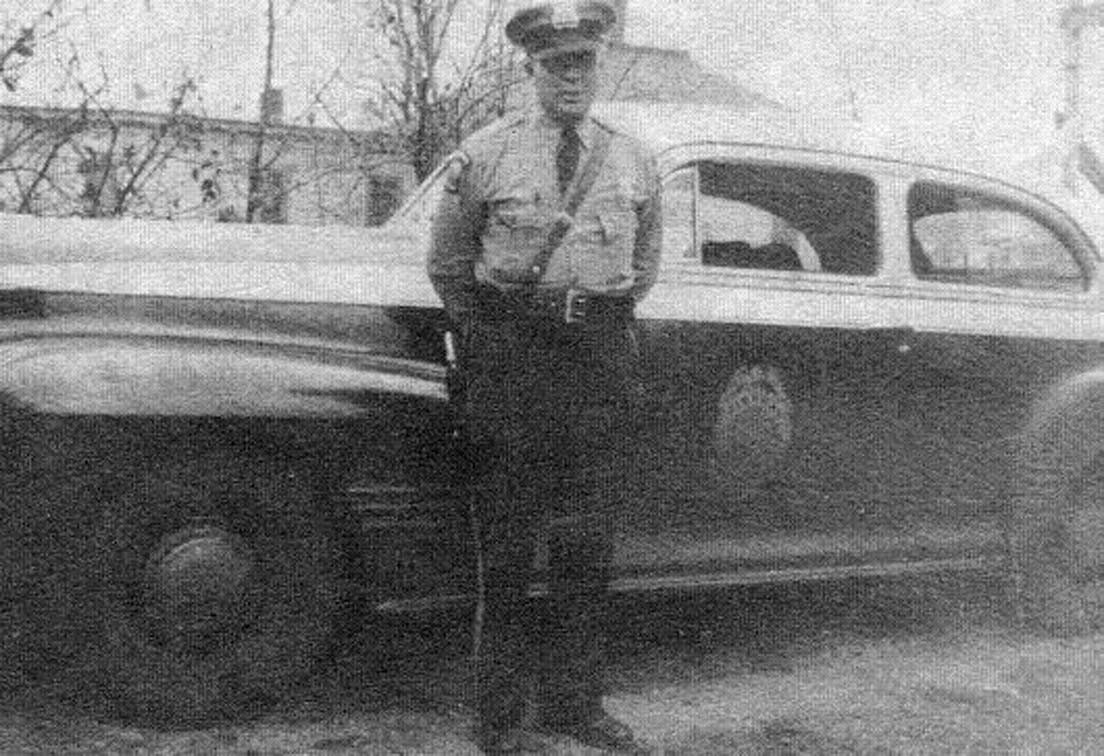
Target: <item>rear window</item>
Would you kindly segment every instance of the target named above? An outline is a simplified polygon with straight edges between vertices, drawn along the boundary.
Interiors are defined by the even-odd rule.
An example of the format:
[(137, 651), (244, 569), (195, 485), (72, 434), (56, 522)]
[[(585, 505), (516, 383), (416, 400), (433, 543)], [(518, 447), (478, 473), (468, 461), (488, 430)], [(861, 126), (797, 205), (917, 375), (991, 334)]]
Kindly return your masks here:
[(922, 280), (983, 286), (1058, 291), (1084, 291), (1089, 285), (1088, 275), (1061, 234), (1031, 212), (1004, 199), (974, 190), (931, 182), (919, 182), (911, 188), (909, 196), (911, 263), (914, 274)]

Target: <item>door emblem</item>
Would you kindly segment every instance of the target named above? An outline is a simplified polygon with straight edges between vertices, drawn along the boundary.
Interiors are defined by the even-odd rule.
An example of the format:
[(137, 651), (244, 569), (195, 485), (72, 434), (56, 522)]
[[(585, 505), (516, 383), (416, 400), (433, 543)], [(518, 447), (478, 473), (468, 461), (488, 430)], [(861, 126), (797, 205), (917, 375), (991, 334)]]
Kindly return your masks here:
[(739, 367), (730, 379), (719, 400), (713, 434), (718, 474), (722, 481), (751, 487), (778, 476), (793, 435), (792, 404), (785, 391), (780, 371), (772, 366), (755, 365)]

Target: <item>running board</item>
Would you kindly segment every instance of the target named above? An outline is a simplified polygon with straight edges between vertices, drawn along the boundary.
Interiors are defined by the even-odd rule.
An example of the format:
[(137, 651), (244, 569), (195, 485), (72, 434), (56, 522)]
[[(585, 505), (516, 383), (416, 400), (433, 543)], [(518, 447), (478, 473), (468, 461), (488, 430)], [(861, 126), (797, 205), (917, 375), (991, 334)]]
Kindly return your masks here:
[[(1007, 568), (1008, 558), (1002, 555), (983, 556), (919, 561), (781, 569), (741, 572), (737, 571), (669, 576), (633, 577), (616, 578), (611, 583), (611, 590), (620, 593), (650, 592), (764, 585), (785, 583), (848, 580), (869, 577), (893, 577), (948, 572), (999, 572)], [(376, 605), (376, 610), (383, 613), (398, 613), (421, 612), (471, 604), (477, 598), (473, 593), (446, 596), (388, 600)], [(530, 587), (530, 597), (542, 597), (547, 595), (547, 585), (539, 581)]]

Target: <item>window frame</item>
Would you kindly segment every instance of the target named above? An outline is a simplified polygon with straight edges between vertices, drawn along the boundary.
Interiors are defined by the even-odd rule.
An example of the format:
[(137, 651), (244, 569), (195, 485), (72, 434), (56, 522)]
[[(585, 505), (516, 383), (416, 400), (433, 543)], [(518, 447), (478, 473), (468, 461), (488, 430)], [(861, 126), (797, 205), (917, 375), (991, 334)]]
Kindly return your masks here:
[[(877, 196), (879, 267), (874, 276), (856, 276), (819, 272), (777, 271), (667, 264), (672, 258), (665, 258), (660, 273), (661, 281), (744, 287), (749, 285), (760, 289), (826, 287), (847, 292), (862, 290), (898, 292), (894, 296), (914, 296), (909, 291), (923, 288), (925, 298), (1001, 301), (1011, 298), (1027, 302), (1068, 302), (1082, 308), (1103, 294), (1098, 274), (1104, 258), (1094, 239), (1074, 215), (1053, 201), (1020, 186), (987, 175), (911, 161), (803, 147), (742, 142), (700, 140), (664, 146), (657, 156), (662, 179), (691, 163), (707, 160), (749, 161), (820, 168), (861, 174), (875, 182)], [(986, 191), (1015, 202), (1049, 220), (1069, 242), (1090, 283), (1088, 291), (1062, 292), (947, 284), (919, 279), (912, 272), (909, 256), (907, 190), (916, 181), (932, 181)]]
[[(668, 184), (681, 174), (688, 174), (691, 178), (690, 218), (691, 251), (695, 254), (669, 255), (667, 251), (665, 234), (661, 260), (663, 265), (674, 263), (685, 265), (701, 264), (700, 253), (700, 236), (698, 220), (698, 200), (700, 189), (700, 174), (697, 167), (698, 160), (693, 163), (682, 165), (666, 173), (661, 179), (661, 190), (666, 200), (666, 191)], [(664, 203), (664, 213), (668, 206)], [(666, 230), (665, 221), (664, 217), (664, 230)]]
[(960, 280), (938, 280), (924, 277), (914, 268), (908, 248), (906, 249), (905, 264), (911, 278), (924, 286), (950, 290), (960, 286), (975, 291), (1007, 292), (1018, 295), (1070, 297), (1084, 296), (1097, 291), (1096, 271), (1100, 254), (1084, 230), (1064, 211), (1046, 200), (1002, 182), (951, 175), (941, 172), (923, 172), (910, 180), (902, 198), (902, 207), (907, 245), (913, 237), (915, 220), (912, 213), (913, 193), (919, 186), (932, 185), (968, 196), (980, 196), (992, 202), (993, 208), (1017, 213), (1036, 223), (1055, 238), (1069, 254), (1080, 270), (1083, 282), (1082, 287), (1070, 289), (1027, 286), (1004, 286), (984, 281), (972, 281), (965, 277)]
[[(849, 286), (860, 285), (881, 278), (889, 255), (886, 247), (887, 229), (883, 197), (884, 170), (879, 170), (881, 161), (835, 154), (827, 151), (735, 143), (698, 142), (669, 148), (660, 154), (660, 170), (663, 186), (679, 172), (694, 169), (693, 221), (695, 250), (699, 251), (695, 258), (680, 258), (664, 253), (663, 268), (673, 268), (681, 275), (717, 277), (738, 279), (750, 277), (772, 279), (843, 283)], [(741, 164), (825, 172), (835, 172), (856, 175), (870, 182), (872, 188), (871, 205), (875, 223), (873, 243), (876, 257), (874, 268), (870, 273), (844, 273), (821, 270), (784, 270), (764, 268), (706, 265), (701, 261), (699, 217), (700, 172), (696, 165), (703, 162)]]

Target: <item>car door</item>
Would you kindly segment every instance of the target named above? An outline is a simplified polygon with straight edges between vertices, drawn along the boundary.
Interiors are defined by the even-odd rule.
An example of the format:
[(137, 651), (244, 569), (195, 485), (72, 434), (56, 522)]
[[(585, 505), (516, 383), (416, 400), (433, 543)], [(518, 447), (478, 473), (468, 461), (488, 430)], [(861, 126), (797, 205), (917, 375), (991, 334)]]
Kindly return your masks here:
[(811, 560), (862, 561), (864, 552), (886, 546), (868, 534), (895, 525), (882, 515), (887, 442), (896, 431), (897, 392), (908, 369), (900, 324), (878, 288), (881, 256), (878, 181), (862, 171), (810, 153), (721, 155), (700, 152), (682, 161), (665, 182), (664, 270), (660, 283), (642, 307), (642, 346), (650, 414), (643, 433), (631, 511), (624, 517), (625, 532), (654, 548), (639, 547), (639, 559), (669, 559), (676, 571), (714, 564), (718, 569), (797, 566)]

